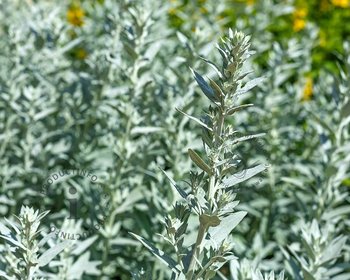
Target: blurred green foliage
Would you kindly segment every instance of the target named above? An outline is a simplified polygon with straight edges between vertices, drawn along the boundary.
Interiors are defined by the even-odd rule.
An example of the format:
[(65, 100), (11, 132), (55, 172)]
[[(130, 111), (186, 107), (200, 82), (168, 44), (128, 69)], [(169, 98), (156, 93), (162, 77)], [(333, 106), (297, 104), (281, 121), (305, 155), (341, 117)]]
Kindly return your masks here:
[[(342, 62), (338, 57), (338, 53), (344, 53), (342, 42), (350, 37), (350, 26), (345, 23), (350, 21), (350, 2), (346, 0), (315, 0), (305, 1), (293, 0), (276, 1), (270, 0), (266, 1), (254, 0), (227, 0), (214, 4), (210, 1), (204, 0), (189, 1), (183, 0), (173, 0), (171, 8), (168, 10), (168, 14), (171, 26), (181, 30), (189, 35), (198, 27), (197, 22), (198, 18), (204, 18), (209, 22), (218, 21), (223, 30), (242, 23), (252, 30), (252, 35), (259, 30), (253, 27), (256, 27), (257, 18), (262, 14), (268, 12), (269, 20), (265, 27), (265, 32), (271, 32), (276, 42), (282, 43), (291, 38), (301, 38), (307, 34), (305, 30), (311, 25), (318, 29), (318, 33), (312, 53), (313, 62), (313, 66), (312, 70), (318, 73), (322, 69), (336, 70), (336, 66), (335, 62)], [(266, 8), (274, 6), (273, 10), (267, 10)]]

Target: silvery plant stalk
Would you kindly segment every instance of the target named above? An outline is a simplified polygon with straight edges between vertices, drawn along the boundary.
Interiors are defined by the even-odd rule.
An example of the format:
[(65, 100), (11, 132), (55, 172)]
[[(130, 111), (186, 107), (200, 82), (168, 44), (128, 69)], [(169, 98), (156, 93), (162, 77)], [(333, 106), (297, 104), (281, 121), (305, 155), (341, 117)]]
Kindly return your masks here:
[(39, 211), (27, 206), (22, 206), (19, 216), (16, 216), (17, 221), (11, 221), (5, 218), (6, 222), (9, 226), (0, 222), (0, 237), (7, 242), (7, 251), (4, 257), (8, 265), (7, 272), (0, 271), (1, 279), (13, 280), (17, 279), (24, 280), (30, 280), (45, 279), (41, 277), (42, 273), (41, 269), (47, 265), (61, 252), (69, 245), (69, 241), (62, 242), (42, 252), (42, 248), (52, 236), (52, 234), (47, 235), (38, 241), (41, 232), (40, 227), (41, 221), (50, 211), (39, 213)]
[[(177, 201), (174, 207), (174, 217), (165, 218), (166, 233), (165, 240), (171, 244), (174, 249), (175, 258), (156, 248), (150, 242), (135, 234), (131, 234), (137, 239), (172, 270), (172, 279), (196, 280), (201, 279), (212, 279), (225, 263), (236, 258), (232, 252), (233, 244), (229, 240), (229, 236), (232, 230), (239, 224), (246, 214), (246, 211), (236, 211), (235, 209), (239, 202), (235, 200), (236, 194), (233, 189), (234, 186), (245, 181), (268, 168), (264, 164), (248, 167), (243, 165), (244, 160), (239, 157), (238, 146), (241, 142), (260, 136), (262, 134), (242, 136), (227, 121), (237, 112), (254, 105), (250, 104), (238, 105), (237, 101), (240, 95), (245, 94), (261, 82), (262, 78), (256, 78), (246, 82), (249, 73), (244, 66), (251, 53), (249, 49), (250, 45), (250, 38), (242, 33), (230, 30), (228, 36), (222, 38), (217, 48), (222, 58), (222, 65), (218, 66), (205, 58), (201, 58), (214, 69), (218, 76), (216, 80), (203, 78), (199, 73), (191, 69), (195, 80), (203, 93), (210, 100), (210, 105), (202, 119), (191, 116), (180, 110), (178, 110), (201, 126), (204, 151), (200, 152), (189, 149), (187, 153), (199, 170), (190, 173), (188, 184), (184, 186), (176, 182), (164, 171), (170, 182), (180, 195), (182, 200)], [(195, 229), (195, 239), (190, 231), (189, 220), (191, 215), (197, 216), (198, 225)], [(136, 275), (134, 279), (142, 279)]]

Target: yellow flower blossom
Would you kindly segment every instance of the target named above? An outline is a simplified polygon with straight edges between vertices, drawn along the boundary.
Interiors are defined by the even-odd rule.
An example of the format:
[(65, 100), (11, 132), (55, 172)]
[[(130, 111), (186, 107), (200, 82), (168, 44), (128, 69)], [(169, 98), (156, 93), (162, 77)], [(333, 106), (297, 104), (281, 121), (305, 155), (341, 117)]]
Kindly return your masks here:
[(304, 29), (306, 25), (306, 17), (308, 12), (306, 8), (299, 8), (295, 10), (293, 14), (293, 30), (296, 32), (300, 31)]
[(312, 98), (313, 92), (313, 81), (311, 77), (307, 77), (306, 80), (303, 91), (302, 101), (308, 101)]
[(84, 10), (78, 5), (71, 5), (67, 11), (66, 18), (67, 16), (67, 21), (74, 26), (80, 27), (83, 26), (84, 22), (84, 18), (85, 14)]
[(295, 18), (304, 18), (306, 17), (308, 12), (306, 8), (299, 8), (295, 10), (293, 15), (294, 15)]
[(302, 30), (304, 29), (306, 25), (306, 21), (304, 19), (296, 18), (298, 19), (294, 19), (293, 26), (293, 30), (297, 32)]
[(335, 6), (343, 8), (346, 8), (350, 6), (350, 0), (331, 0), (331, 3)]

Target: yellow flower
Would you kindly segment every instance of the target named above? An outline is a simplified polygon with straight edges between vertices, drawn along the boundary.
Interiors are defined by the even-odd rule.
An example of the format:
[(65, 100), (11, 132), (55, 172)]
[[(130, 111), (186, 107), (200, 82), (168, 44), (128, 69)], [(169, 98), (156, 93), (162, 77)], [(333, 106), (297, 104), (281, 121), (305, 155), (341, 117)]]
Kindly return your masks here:
[(67, 21), (74, 26), (80, 27), (83, 26), (84, 22), (84, 18), (85, 14), (83, 9), (78, 5), (71, 5), (67, 11), (66, 18), (67, 16)]
[(293, 26), (293, 30), (297, 32), (302, 30), (304, 29), (306, 25), (306, 21), (304, 19), (296, 18), (298, 19), (294, 19)]
[(304, 18), (306, 17), (308, 12), (306, 8), (299, 8), (295, 10), (293, 16), (296, 18)]
[(333, 5), (338, 7), (345, 8), (349, 7), (350, 1), (348, 0), (331, 0), (331, 1)]
[(293, 14), (293, 30), (297, 32), (302, 30), (305, 28), (306, 24), (306, 17), (308, 12), (306, 8), (299, 8), (295, 10)]
[(303, 91), (302, 101), (308, 101), (312, 98), (313, 92), (313, 81), (311, 77), (307, 77), (306, 80)]

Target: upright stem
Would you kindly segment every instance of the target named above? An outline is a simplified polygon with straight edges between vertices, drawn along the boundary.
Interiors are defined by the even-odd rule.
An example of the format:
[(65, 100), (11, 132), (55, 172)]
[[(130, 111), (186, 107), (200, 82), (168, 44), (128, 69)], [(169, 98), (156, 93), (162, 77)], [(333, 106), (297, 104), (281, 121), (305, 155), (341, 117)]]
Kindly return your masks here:
[[(220, 109), (219, 107), (218, 119), (216, 125), (216, 127), (213, 127), (213, 131), (215, 131), (214, 139), (215, 141), (214, 145), (215, 149), (219, 150), (219, 147), (221, 143), (221, 138), (223, 130), (225, 117), (224, 110), (224, 103)], [(209, 198), (211, 202), (215, 200), (214, 198), (215, 194), (216, 173), (215, 171), (214, 171), (209, 180)], [(213, 171), (216, 168), (212, 167)]]
[[(205, 178), (206, 198), (210, 205), (209, 209), (206, 207), (200, 207), (199, 220), (199, 227), (189, 266), (186, 275), (186, 280), (197, 280), (211, 265), (215, 258), (210, 259), (205, 266), (201, 266), (199, 273), (195, 276), (197, 265), (197, 261), (200, 257), (203, 239), (210, 226), (216, 227), (220, 224), (219, 209), (221, 200), (216, 197), (216, 188), (221, 179), (221, 167), (216, 166), (217, 163), (224, 160), (229, 160), (223, 152), (226, 149), (223, 144), (227, 136), (225, 133), (225, 118), (229, 110), (234, 109), (234, 95), (237, 90), (237, 82), (245, 76), (241, 76), (240, 69), (244, 61), (249, 55), (248, 49), (249, 47), (249, 39), (242, 33), (238, 32), (234, 33), (231, 29), (228, 37), (223, 40), (223, 44), (218, 46), (220, 53), (223, 58), (223, 68), (221, 72), (220, 86), (210, 79), (210, 86), (205, 84), (202, 77), (194, 71), (195, 78), (204, 93), (215, 105), (214, 110), (212, 106), (209, 107), (211, 127), (212, 132), (211, 137), (207, 140), (208, 134), (202, 137), (205, 144), (209, 140), (210, 152), (208, 155), (210, 162), (209, 171), (207, 167), (203, 168), (204, 163), (196, 164), (209, 174), (209, 179)], [(212, 91), (208, 93), (208, 87), (211, 87)], [(232, 197), (230, 193), (228, 197)], [(219, 223), (215, 223), (217, 219)]]
[[(193, 277), (196, 265), (196, 259), (198, 258), (200, 251), (200, 246), (202, 242), (206, 232), (209, 226), (203, 224), (200, 222), (198, 233), (192, 256), (187, 275), (187, 279), (191, 280)], [(224, 124), (225, 116), (224, 118), (223, 108), (219, 108), (218, 120), (216, 124), (212, 131), (215, 131), (214, 140), (215, 141), (214, 145), (217, 150), (221, 143), (221, 137)], [(209, 199), (211, 204), (215, 199), (215, 195), (216, 173), (213, 166), (214, 173), (210, 175), (209, 182)]]
[(214, 131), (216, 131), (215, 138), (215, 144), (217, 148), (220, 142), (223, 128), (225, 118), (223, 110), (223, 108), (219, 108), (218, 119), (216, 127), (216, 130), (214, 127)]
[(200, 250), (200, 246), (202, 242), (204, 237), (207, 230), (207, 226), (201, 223), (200, 223), (196, 241), (194, 248), (193, 247), (193, 252), (188, 270), (187, 276), (186, 279), (191, 280), (193, 277), (196, 265), (196, 261), (198, 256), (199, 256)]
[(32, 279), (31, 272), (31, 265), (32, 257), (31, 253), (33, 250), (32, 240), (30, 238), (30, 232), (31, 224), (27, 221), (26, 225), (25, 226), (25, 233), (26, 243), (27, 249), (25, 253), (26, 257), (26, 272), (27, 280), (31, 280)]
[(212, 205), (212, 201), (214, 201), (215, 191), (215, 185), (216, 181), (215, 174), (211, 175), (211, 176), (209, 180), (209, 200)]

